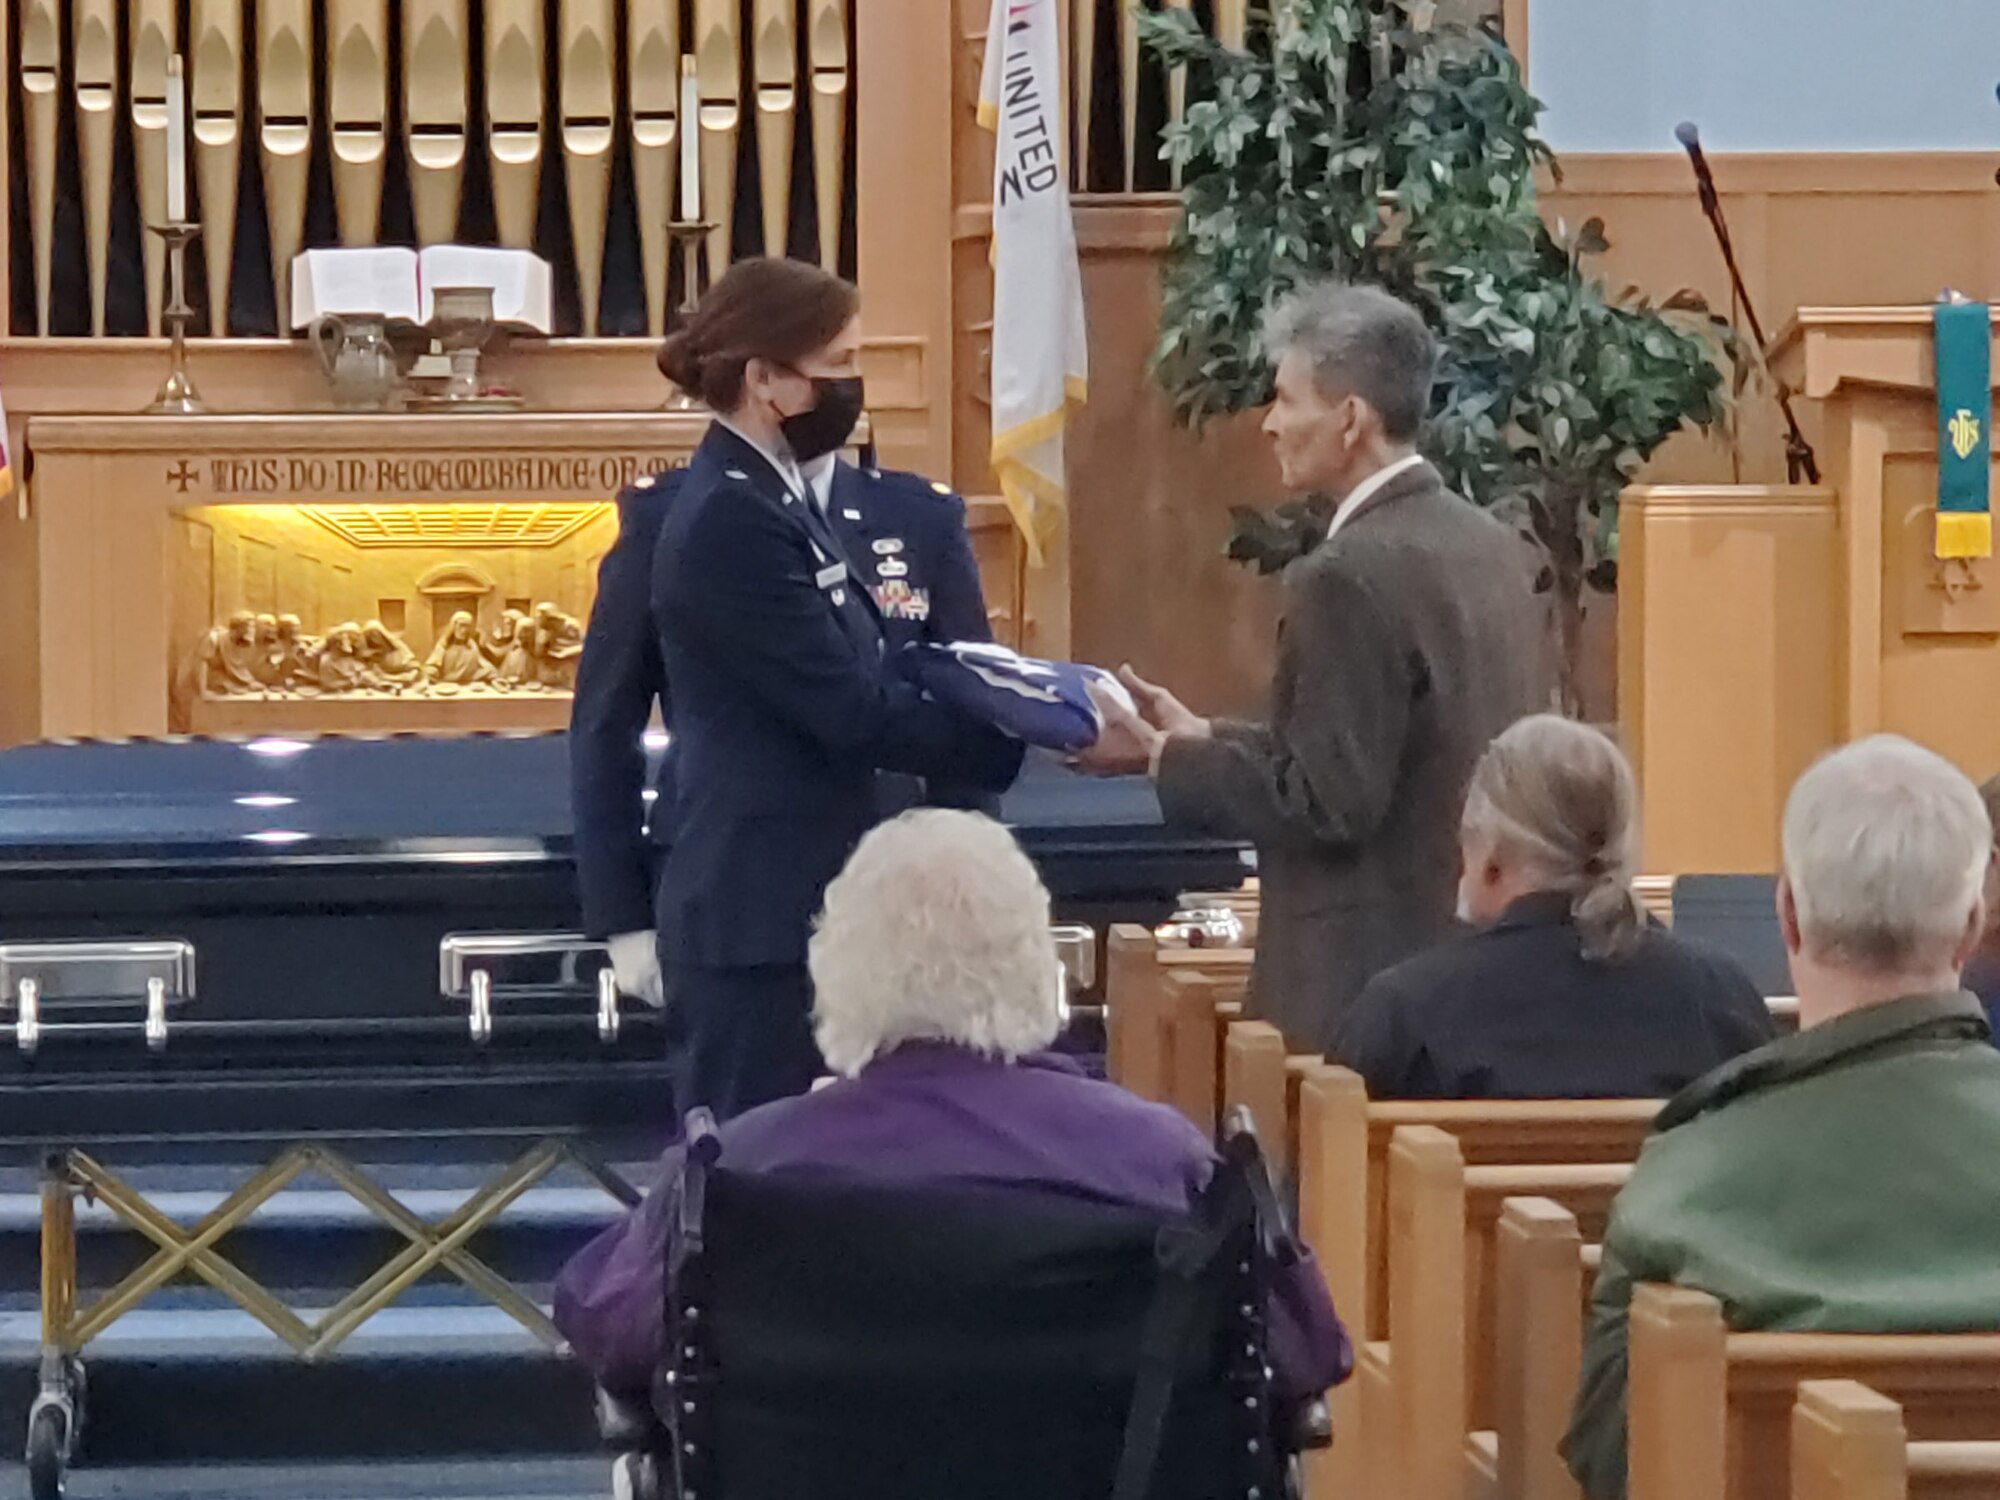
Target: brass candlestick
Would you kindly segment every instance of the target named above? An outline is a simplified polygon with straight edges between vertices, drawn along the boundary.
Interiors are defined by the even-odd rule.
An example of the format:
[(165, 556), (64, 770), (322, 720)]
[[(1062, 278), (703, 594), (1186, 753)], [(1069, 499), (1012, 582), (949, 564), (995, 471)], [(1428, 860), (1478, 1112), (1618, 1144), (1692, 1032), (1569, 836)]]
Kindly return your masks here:
[[(668, 221), (666, 229), (671, 244), (678, 252), (682, 270), (683, 296), (677, 312), (677, 321), (683, 322), (692, 315), (700, 296), (700, 251), (716, 226), (713, 222), (677, 220)], [(682, 411), (699, 409), (701, 404), (686, 392), (677, 390), (664, 409)]]
[(196, 393), (187, 365), (186, 330), (195, 313), (186, 300), (185, 258), (188, 245), (202, 233), (200, 224), (179, 222), (160, 225), (147, 224), (148, 231), (164, 240), (168, 257), (168, 303), (162, 310), (162, 321), (170, 331), (170, 369), (147, 413), (182, 415), (205, 414), (208, 409)]

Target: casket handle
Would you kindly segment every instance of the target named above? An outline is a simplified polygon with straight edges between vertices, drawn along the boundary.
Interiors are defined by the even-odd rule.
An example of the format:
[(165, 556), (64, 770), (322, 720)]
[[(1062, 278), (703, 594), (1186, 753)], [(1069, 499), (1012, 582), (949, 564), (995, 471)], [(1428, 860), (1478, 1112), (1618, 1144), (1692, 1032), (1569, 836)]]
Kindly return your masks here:
[(40, 984), (36, 978), (25, 976), (20, 979), (17, 990), (17, 1018), (15, 1032), (18, 1050), (25, 1055), (34, 1055), (40, 1042)]
[(470, 973), (469, 994), (471, 1036), (474, 1043), (483, 1046), (491, 1039), (493, 1028), (491, 997), (491, 976), (485, 969), (475, 969)]
[(147, 1006), (144, 1029), (147, 1046), (153, 1052), (163, 1051), (167, 1045), (168, 1033), (166, 987), (164, 979), (154, 975), (147, 980)]
[(621, 1018), (616, 971), (608, 965), (598, 971), (597, 982), (598, 1014), (598, 1029), (600, 1040), (608, 1045), (616, 1041), (620, 1032)]
[(470, 932), (446, 934), (440, 941), (439, 989), (442, 996), (468, 1005), (470, 1034), (474, 1044), (485, 1045), (494, 1034), (496, 1006), (527, 999), (544, 1004), (578, 1002), (578, 1009), (594, 997), (596, 1030), (602, 1044), (616, 1043), (623, 1025), (619, 994), (606, 943), (572, 932)]
[(158, 1053), (167, 1043), (169, 1008), (195, 998), (195, 949), (189, 941), (177, 938), (26, 940), (0, 943), (0, 1009), (15, 1008), (15, 1044), (22, 1055), (34, 1054), (49, 1029), (84, 1037), (130, 1035), (123, 1029), (137, 1019), (148, 1049)]

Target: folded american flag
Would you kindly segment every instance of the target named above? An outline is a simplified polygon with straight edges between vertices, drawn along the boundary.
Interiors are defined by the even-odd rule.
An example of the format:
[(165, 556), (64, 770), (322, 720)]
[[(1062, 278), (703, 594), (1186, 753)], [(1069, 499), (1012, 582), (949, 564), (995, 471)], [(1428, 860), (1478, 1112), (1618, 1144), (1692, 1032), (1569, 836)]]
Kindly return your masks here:
[(1130, 708), (1131, 697), (1112, 674), (1093, 666), (1028, 658), (1002, 646), (971, 642), (946, 645), (915, 644), (903, 653), (903, 667), (930, 696), (1034, 746), (1069, 754), (1095, 744), (1102, 726), (1102, 715), (1090, 696), (1089, 685)]

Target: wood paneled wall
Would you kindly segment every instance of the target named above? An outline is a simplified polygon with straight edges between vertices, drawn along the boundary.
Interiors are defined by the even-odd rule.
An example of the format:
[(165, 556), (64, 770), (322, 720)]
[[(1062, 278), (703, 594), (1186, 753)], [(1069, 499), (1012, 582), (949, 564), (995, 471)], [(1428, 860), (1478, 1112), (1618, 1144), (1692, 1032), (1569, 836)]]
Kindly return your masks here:
[(1108, 204), (1084, 208), (1078, 216), (1086, 301), (1092, 328), (1092, 398), (1076, 425), (1072, 442), (1072, 646), (1077, 656), (1114, 665), (1128, 660), (1145, 675), (1169, 684), (1203, 712), (1256, 713), (1263, 705), (1278, 592), (1276, 580), (1263, 578), (1223, 558), (1231, 505), (1280, 501), (1284, 494), (1255, 413), (1214, 424), (1198, 437), (1178, 427), (1146, 368), (1158, 315), (1159, 248), (1177, 210), (1170, 200), (1153, 204)]
[[(1927, 304), (1948, 287), (1979, 298), (2000, 296), (2000, 192), (1993, 175), (2000, 158), (1977, 153), (1871, 153), (1814, 155), (1720, 155), (1711, 158), (1746, 282), (1772, 337), (1800, 306)], [(1544, 186), (1544, 212), (1573, 226), (1594, 215), (1604, 217), (1613, 248), (1599, 263), (1605, 277), (1662, 295), (1685, 285), (1701, 290), (1719, 311), (1730, 308), (1728, 277), (1694, 193), (1692, 172), (1684, 156), (1648, 154), (1565, 157), (1563, 183)], [(1680, 439), (1661, 455), (1649, 477), (1660, 482), (1710, 483), (1740, 477), (1755, 484), (1782, 481), (1785, 470), (1775, 407), (1767, 395), (1746, 398), (1738, 447)], [(1819, 437), (1817, 413), (1805, 402), (1800, 409), (1810, 437)]]

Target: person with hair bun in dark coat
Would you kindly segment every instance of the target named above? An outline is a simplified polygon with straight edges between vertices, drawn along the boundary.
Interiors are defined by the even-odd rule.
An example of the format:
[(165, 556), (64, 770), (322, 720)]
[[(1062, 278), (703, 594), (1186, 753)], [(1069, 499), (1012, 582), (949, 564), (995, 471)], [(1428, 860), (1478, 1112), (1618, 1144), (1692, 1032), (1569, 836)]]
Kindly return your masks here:
[(1558, 716), (1536, 715), (1518, 721), (1495, 740), (1475, 768), (1462, 819), (1459, 916), (1480, 930), (1391, 967), (1368, 984), (1344, 1018), (1334, 1052), (1363, 1076), (1371, 1098), (1482, 1099), (1668, 1097), (1719, 1065), (1774, 1038), (1775, 1026), (1755, 985), (1733, 960), (1651, 921), (1632, 890), (1639, 840), (1638, 791), (1626, 758), (1603, 732)]

